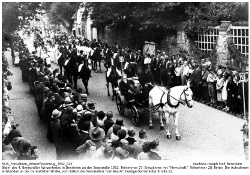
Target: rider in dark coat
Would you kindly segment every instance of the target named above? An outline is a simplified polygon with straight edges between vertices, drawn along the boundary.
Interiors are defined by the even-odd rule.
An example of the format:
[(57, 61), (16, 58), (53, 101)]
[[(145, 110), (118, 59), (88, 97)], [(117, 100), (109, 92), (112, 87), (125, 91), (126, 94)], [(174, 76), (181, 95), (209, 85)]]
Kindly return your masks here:
[[(77, 85), (78, 73), (78, 65), (80, 64), (80, 60), (79, 60), (80, 58), (77, 54), (77, 52), (74, 48), (71, 54), (71, 65), (72, 73), (73, 77), (74, 89), (77, 89)], [(80, 51), (80, 53), (83, 53), (83, 51)]]
[(86, 94), (90, 94), (88, 92), (88, 83), (91, 72), (91, 69), (89, 67), (91, 64), (87, 58), (86, 57), (84, 58), (81, 57), (80, 60), (81, 60), (81, 64), (79, 66), (79, 70), (78, 68), (79, 75), (82, 79), (82, 81), (84, 85), (86, 90)]
[(64, 66), (65, 59), (67, 58), (69, 53), (67, 48), (66, 47), (66, 43), (65, 41), (64, 45), (63, 45), (59, 48), (59, 52), (62, 54), (58, 60), (58, 64), (60, 68), (60, 73), (62, 76), (62, 69)]

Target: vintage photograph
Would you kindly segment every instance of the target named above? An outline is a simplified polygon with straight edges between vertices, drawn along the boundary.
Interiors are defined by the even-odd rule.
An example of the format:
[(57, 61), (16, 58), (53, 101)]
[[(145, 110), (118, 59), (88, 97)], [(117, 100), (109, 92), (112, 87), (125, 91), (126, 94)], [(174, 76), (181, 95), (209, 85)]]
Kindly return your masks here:
[(72, 161), (77, 160), (107, 160), (111, 161), (124, 160), (167, 160), (171, 161), (208, 160), (227, 160), (232, 163), (248, 160), (249, 127), (248, 110), (249, 84), (248, 80), (249, 58), (249, 2), (243, 2), (102, 2), (68, 2), (1, 2), (2, 6), (2, 160), (48, 160)]

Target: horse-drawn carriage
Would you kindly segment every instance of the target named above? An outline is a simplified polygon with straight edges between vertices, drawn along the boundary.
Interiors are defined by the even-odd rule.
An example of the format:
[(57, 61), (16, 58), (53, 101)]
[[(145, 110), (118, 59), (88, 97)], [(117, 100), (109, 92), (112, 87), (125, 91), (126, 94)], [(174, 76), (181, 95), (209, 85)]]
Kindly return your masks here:
[(118, 111), (120, 115), (124, 115), (126, 109), (130, 110), (130, 115), (135, 126), (138, 126), (141, 114), (146, 114), (149, 112), (148, 108), (149, 110), (148, 96), (143, 95), (140, 83), (138, 80), (138, 77), (133, 77), (131, 78), (123, 78), (119, 80), (118, 87), (115, 89), (116, 93), (116, 103)]

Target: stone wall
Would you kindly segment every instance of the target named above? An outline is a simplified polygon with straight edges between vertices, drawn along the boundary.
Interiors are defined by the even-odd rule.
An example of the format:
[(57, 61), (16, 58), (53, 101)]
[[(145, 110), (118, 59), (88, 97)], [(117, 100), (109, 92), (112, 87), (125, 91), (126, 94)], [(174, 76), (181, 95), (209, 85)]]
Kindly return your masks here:
[(98, 38), (101, 39), (102, 42), (106, 42), (110, 45), (112, 46), (115, 42), (119, 43), (117, 44), (122, 47), (128, 46), (132, 47), (131, 46), (129, 43), (129, 34), (127, 29), (125, 29), (115, 32), (110, 30), (110, 29), (107, 25), (104, 30), (99, 30), (98, 33)]
[(157, 46), (157, 49), (166, 52), (166, 54), (171, 55), (175, 55), (181, 53), (190, 53), (190, 40), (185, 36), (184, 31), (180, 30), (177, 30), (177, 34), (175, 35), (170, 35), (166, 37), (166, 38), (162, 40), (161, 44)]

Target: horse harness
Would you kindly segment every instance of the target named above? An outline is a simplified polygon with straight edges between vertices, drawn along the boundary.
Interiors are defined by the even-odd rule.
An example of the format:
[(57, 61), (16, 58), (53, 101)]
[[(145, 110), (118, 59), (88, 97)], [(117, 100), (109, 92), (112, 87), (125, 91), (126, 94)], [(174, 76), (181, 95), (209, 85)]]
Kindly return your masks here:
[[(161, 89), (163, 92), (162, 97), (161, 95), (160, 103), (156, 105), (155, 105), (152, 107), (154, 111), (157, 111), (161, 106), (162, 110), (163, 108), (167, 103), (170, 107), (175, 108), (177, 108), (181, 102), (182, 105), (185, 105), (185, 103), (186, 102), (187, 105), (189, 101), (190, 101), (192, 100), (187, 100), (185, 91), (187, 91), (187, 89), (183, 89), (183, 91), (180, 95), (180, 98), (184, 92), (185, 97), (185, 102), (184, 102), (177, 99), (170, 95), (171, 90), (169, 88), (169, 91), (167, 93), (167, 100), (164, 104), (162, 101), (163, 97), (166, 93), (165, 91)], [(172, 105), (170, 101), (170, 98), (172, 98), (176, 100), (177, 101), (179, 102), (175, 105)]]

